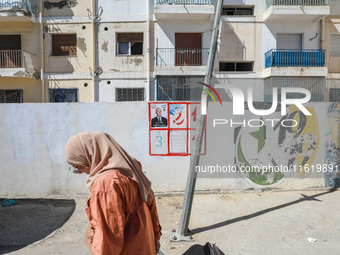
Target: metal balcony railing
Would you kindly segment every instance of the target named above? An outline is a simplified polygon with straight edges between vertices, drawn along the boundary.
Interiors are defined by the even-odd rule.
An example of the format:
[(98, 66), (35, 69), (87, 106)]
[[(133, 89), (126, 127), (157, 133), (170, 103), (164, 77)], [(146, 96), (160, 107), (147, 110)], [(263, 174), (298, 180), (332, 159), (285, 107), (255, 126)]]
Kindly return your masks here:
[(35, 8), (33, 4), (33, 0), (0, 0), (0, 9), (1, 11), (1, 7), (13, 7), (24, 8), (28, 10), (33, 13)]
[(156, 48), (156, 66), (206, 66), (209, 52), (209, 48)]
[(33, 59), (34, 55), (25, 51), (21, 50), (0, 50), (0, 68), (28, 68), (33, 70)]
[(267, 9), (272, 5), (285, 5), (283, 6), (292, 5), (299, 5), (304, 6), (302, 5), (309, 6), (321, 6), (326, 5), (328, 4), (328, 0), (266, 0), (266, 9)]
[(212, 5), (212, 0), (156, 0), (156, 4), (166, 4), (183, 5)]
[(321, 67), (325, 65), (325, 56), (326, 58), (325, 50), (285, 50), (273, 49), (265, 53), (265, 68), (272, 67), (300, 67), (298, 66), (305, 67)]

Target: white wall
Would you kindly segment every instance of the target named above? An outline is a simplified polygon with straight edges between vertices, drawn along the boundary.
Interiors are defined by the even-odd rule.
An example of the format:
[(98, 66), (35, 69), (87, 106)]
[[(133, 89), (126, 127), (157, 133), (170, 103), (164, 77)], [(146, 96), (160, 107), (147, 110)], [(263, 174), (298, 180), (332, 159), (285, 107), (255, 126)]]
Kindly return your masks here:
[[(153, 183), (153, 189), (157, 192), (177, 191), (184, 190), (189, 163), (189, 157), (149, 157), (149, 137), (148, 104), (143, 102), (140, 103), (112, 103), (108, 104), (102, 103), (40, 104), (0, 104), (0, 133), (3, 138), (0, 142), (1, 146), (0, 160), (1, 164), (0, 173), (1, 177), (0, 196), (15, 196), (22, 195), (31, 196), (51, 194), (83, 194), (88, 192), (86, 185), (86, 176), (72, 174), (68, 169), (69, 167), (64, 158), (64, 148), (67, 141), (72, 135), (84, 131), (104, 131), (110, 134), (132, 155), (142, 162), (147, 175)], [(230, 180), (217, 181), (213, 180), (199, 180), (197, 189), (212, 189), (231, 186)]]
[[(0, 160), (1, 164), (0, 173), (0, 196), (33, 196), (55, 194), (67, 195), (88, 193), (85, 175), (76, 175), (68, 171), (69, 167), (64, 158), (64, 148), (67, 141), (72, 135), (84, 131), (104, 131), (110, 134), (133, 156), (140, 160), (147, 176), (152, 182), (152, 186), (155, 192), (164, 192), (183, 191), (185, 188), (190, 157), (165, 157), (149, 155), (149, 133), (148, 104), (144, 102), (132, 103), (107, 103), (35, 104), (0, 104), (0, 134), (2, 138), (0, 142)], [(253, 187), (242, 178), (198, 178), (196, 190), (214, 190), (243, 189)], [(313, 163), (323, 163), (324, 155), (324, 140), (329, 128), (325, 112), (328, 107), (327, 103), (314, 105), (316, 113), (313, 118), (318, 121), (320, 135), (319, 147)], [(214, 134), (214, 130), (207, 131), (214, 136), (206, 142), (211, 145), (225, 141), (225, 149), (230, 152), (222, 158), (231, 164), (234, 164), (234, 129), (222, 127), (225, 133), (222, 140)], [(288, 188), (304, 188), (316, 186), (323, 186), (323, 178), (302, 180), (296, 179), (287, 180), (279, 187)], [(212, 105), (210, 109), (216, 110), (218, 106)], [(227, 117), (233, 118), (230, 111)], [(252, 144), (257, 147), (255, 138)], [(227, 108), (231, 110), (231, 103), (229, 103)], [(220, 114), (227, 114), (223, 110)], [(252, 146), (248, 146), (250, 151)], [(248, 118), (252, 116), (248, 114)]]

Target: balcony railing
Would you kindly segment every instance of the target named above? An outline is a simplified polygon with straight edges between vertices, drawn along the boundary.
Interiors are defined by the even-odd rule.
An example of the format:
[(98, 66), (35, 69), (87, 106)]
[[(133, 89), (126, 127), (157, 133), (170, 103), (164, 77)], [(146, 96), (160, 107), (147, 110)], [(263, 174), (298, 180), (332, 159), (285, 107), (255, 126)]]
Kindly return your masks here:
[(28, 10), (33, 13), (35, 8), (34, 9), (33, 0), (0, 0), (0, 9), (1, 11), (1, 7), (13, 7), (24, 8)]
[(208, 57), (209, 52), (209, 48), (156, 48), (156, 66), (202, 66), (206, 65)]
[(156, 0), (156, 4), (166, 4), (183, 5), (212, 5), (212, 0)]
[(304, 6), (302, 5), (309, 6), (321, 6), (326, 5), (328, 4), (328, 0), (266, 0), (266, 9), (267, 9), (272, 5), (285, 5), (283, 6), (292, 5), (297, 5)]
[(33, 70), (33, 57), (34, 55), (25, 51), (21, 50), (0, 50), (0, 68), (28, 68)]
[(321, 67), (325, 65), (325, 50), (283, 50), (273, 49), (265, 53), (265, 68), (272, 67), (300, 67), (298, 66), (307, 67)]

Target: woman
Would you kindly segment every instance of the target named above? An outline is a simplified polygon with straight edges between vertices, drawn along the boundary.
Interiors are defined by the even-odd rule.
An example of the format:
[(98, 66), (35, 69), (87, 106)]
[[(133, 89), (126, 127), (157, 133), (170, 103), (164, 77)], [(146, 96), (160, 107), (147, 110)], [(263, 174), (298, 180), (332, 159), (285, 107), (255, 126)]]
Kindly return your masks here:
[(87, 202), (88, 206), (86, 212), (90, 222), (89, 227), (85, 236), (85, 241), (93, 254), (104, 255), (125, 254), (152, 255), (158, 252), (160, 245), (159, 241), (161, 234), (161, 229), (158, 218), (155, 199), (150, 182), (142, 171), (140, 163), (132, 157), (109, 135), (103, 132), (83, 132), (71, 137), (67, 143), (65, 149), (65, 153), (66, 161), (72, 166), (78, 169), (79, 172), (88, 174), (87, 185), (91, 192), (90, 196)]

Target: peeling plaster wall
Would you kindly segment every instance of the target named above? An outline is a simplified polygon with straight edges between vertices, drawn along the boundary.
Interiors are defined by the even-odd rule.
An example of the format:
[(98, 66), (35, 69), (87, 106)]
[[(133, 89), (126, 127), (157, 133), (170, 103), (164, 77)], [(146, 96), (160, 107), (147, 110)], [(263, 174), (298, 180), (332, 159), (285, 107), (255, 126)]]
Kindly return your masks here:
[[(104, 72), (112, 72), (113, 69), (115, 73), (116, 72), (140, 72), (144, 73), (147, 69), (146, 64), (147, 47), (146, 38), (146, 23), (101, 23), (98, 27), (98, 65), (101, 66)], [(127, 32), (143, 33), (143, 55), (117, 55), (117, 47), (116, 34), (119, 33), (129, 33)], [(146, 77), (146, 72), (143, 76)]]
[[(103, 72), (98, 78), (99, 100), (101, 102), (115, 102), (115, 92), (116, 88), (129, 88), (133, 87), (140, 88), (145, 88), (145, 98), (148, 98), (147, 91), (148, 87), (147, 80), (147, 33), (146, 22), (142, 22), (138, 23), (134, 22), (129, 22), (123, 23), (113, 22), (111, 23), (101, 23), (98, 27), (98, 48), (97, 46), (98, 58), (97, 65), (102, 68)], [(117, 55), (117, 48), (116, 33), (125, 33), (130, 32), (143, 33), (143, 55)]]
[[(92, 34), (91, 25), (88, 24), (46, 24), (45, 33), (45, 72), (50, 73), (90, 73), (89, 69), (92, 65)], [(52, 56), (52, 34), (61, 34), (60, 33), (77, 34), (77, 56)], [(82, 28), (85, 25), (86, 29), (82, 29)]]
[(79, 1), (69, 0), (65, 1), (55, 0), (44, 1), (44, 2), (44, 16), (47, 17), (60, 17), (65, 16), (63, 17), (72, 16), (78, 17), (81, 16), (87, 16), (88, 14), (87, 8), (92, 9), (91, 6), (91, 0), (83, 0)]

